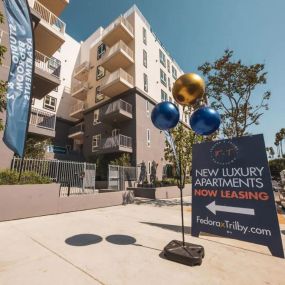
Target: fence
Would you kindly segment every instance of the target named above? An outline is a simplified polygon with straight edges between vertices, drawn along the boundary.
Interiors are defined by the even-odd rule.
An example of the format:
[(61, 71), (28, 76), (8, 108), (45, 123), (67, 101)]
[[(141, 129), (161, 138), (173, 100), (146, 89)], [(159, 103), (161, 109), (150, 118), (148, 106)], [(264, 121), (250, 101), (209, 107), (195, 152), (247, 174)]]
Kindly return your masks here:
[(55, 114), (54, 114), (40, 110), (41, 109), (33, 108), (33, 107), (31, 108), (30, 125), (31, 125), (42, 128), (53, 130), (55, 130), (56, 118)]
[[(25, 158), (23, 162), (23, 172), (30, 171), (36, 172), (41, 176), (48, 177), (54, 182), (61, 183), (60, 196), (64, 196), (95, 193), (96, 164), (79, 162), (69, 161), (50, 160), (44, 159), (35, 159)], [(13, 158), (11, 166), (11, 169), (15, 171), (20, 171), (21, 163), (22, 158)]]

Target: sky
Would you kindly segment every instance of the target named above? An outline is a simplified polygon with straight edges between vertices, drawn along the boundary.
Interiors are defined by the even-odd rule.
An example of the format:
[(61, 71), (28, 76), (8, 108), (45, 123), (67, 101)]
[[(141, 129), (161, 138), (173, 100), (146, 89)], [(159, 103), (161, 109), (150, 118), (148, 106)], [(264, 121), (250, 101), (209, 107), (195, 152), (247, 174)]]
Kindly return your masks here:
[(269, 102), (269, 110), (264, 112), (259, 125), (251, 128), (250, 132), (254, 134), (263, 133), (265, 138), (266, 146), (274, 146), (275, 133), (285, 126), (285, 92), (284, 88), (285, 82), (285, 0), (145, 0), (132, 1), (128, 0), (70, 0), (70, 3), (61, 16), (62, 20), (66, 22), (68, 34), (78, 41), (84, 40), (100, 26), (105, 27), (134, 4), (136, 4), (150, 24), (153, 30), (163, 44), (180, 66), (184, 72), (198, 72), (197, 67), (207, 61), (212, 62), (222, 56), (225, 49), (233, 49), (235, 60), (241, 59), (242, 63), (248, 65), (258, 63), (263, 63), (268, 74), (265, 89), (259, 88), (253, 95), (254, 101), (259, 99), (264, 90), (268, 90), (272, 92), (271, 98)]

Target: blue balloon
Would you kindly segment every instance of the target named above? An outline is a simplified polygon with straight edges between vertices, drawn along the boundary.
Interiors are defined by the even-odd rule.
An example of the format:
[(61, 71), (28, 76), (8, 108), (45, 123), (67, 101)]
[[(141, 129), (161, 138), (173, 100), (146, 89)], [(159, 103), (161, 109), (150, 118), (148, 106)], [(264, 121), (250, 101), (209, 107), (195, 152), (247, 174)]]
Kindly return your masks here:
[(198, 109), (191, 115), (190, 120), (190, 125), (194, 132), (200, 135), (209, 135), (213, 133), (219, 128), (221, 121), (221, 120), (220, 116), (218, 112), (212, 108), (208, 107), (202, 107)]
[(179, 108), (172, 103), (167, 101), (166, 102), (162, 102), (156, 105), (153, 110), (151, 114), (151, 120), (155, 127), (161, 130), (167, 130), (175, 127), (179, 121)]

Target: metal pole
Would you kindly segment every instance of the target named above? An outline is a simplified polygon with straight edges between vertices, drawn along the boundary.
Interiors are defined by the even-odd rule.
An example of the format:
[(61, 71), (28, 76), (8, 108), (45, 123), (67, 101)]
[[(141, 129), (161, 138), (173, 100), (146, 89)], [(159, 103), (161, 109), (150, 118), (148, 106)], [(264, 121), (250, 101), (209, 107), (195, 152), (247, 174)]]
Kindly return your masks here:
[(179, 152), (179, 180), (180, 198), (181, 212), (182, 230), (182, 242), (183, 248), (185, 245), (185, 235), (184, 220), (183, 203), (183, 194), (182, 192), (184, 187), (184, 183), (182, 175), (182, 169), (181, 156)]

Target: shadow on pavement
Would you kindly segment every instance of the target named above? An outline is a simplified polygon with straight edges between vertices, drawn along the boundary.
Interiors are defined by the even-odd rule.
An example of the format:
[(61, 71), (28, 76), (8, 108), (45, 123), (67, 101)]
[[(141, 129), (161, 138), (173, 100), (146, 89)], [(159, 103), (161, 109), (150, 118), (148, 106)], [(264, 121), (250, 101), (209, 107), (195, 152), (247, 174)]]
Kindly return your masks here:
[(106, 241), (107, 241), (114, 244), (119, 245), (127, 245), (134, 244), (136, 241), (136, 239), (130, 236), (126, 235), (110, 235), (106, 237)]
[(72, 246), (85, 246), (98, 243), (102, 241), (103, 240), (101, 236), (96, 235), (92, 234), (79, 234), (70, 237), (65, 240), (65, 243)]
[[(144, 205), (152, 205), (157, 207), (168, 206), (176, 206), (180, 205), (180, 199), (170, 200), (143, 200), (135, 199), (135, 204), (139, 205), (143, 204)], [(189, 202), (186, 202), (184, 198), (183, 205), (186, 206), (190, 206), (193, 205)]]

